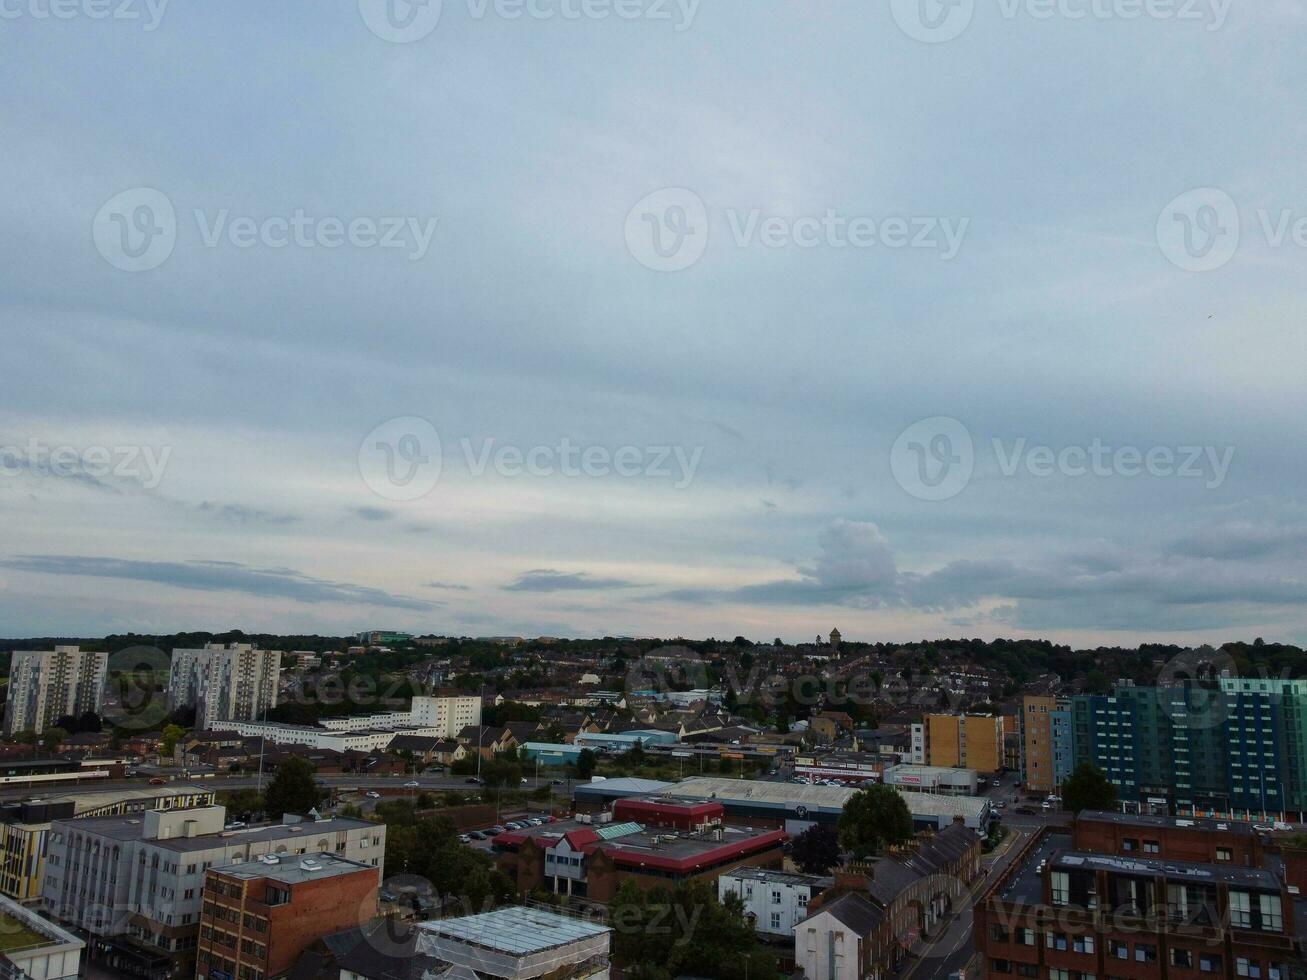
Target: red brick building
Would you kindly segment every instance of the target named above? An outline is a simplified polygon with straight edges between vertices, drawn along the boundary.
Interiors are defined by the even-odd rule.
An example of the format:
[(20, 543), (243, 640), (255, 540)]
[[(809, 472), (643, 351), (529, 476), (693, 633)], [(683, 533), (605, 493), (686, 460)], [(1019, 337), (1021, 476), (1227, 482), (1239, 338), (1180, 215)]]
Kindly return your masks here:
[[(1157, 840), (1158, 853), (1137, 853), (1133, 849), (1099, 853), (1078, 848), (1072, 834), (1046, 831), (1030, 841), (980, 898), (974, 913), (974, 936), (984, 980), (1088, 980), (1289, 980), (1289, 965), (1298, 961), (1302, 950), (1295, 934), (1292, 896), (1281, 879), (1269, 868), (1239, 864), (1233, 860), (1217, 862), (1186, 861), (1158, 856), (1166, 845), (1165, 828), (1145, 820), (1131, 830), (1127, 824), (1109, 834), (1092, 815), (1079, 832), (1083, 841)], [(1172, 850), (1201, 845), (1189, 828), (1181, 827)]]
[(1245, 867), (1261, 867), (1265, 862), (1261, 839), (1249, 823), (1205, 818), (1180, 818), (1162, 815), (1127, 814), (1116, 812), (1084, 811), (1076, 819), (1073, 830), (1073, 846), (1077, 849), (1102, 854), (1206, 863), (1229, 864)]
[(380, 869), (324, 853), (288, 858), (269, 858), (207, 871), (205, 878), (196, 965), (197, 980), (270, 980), (287, 975), (302, 952), (319, 938), (368, 921), (376, 914)]

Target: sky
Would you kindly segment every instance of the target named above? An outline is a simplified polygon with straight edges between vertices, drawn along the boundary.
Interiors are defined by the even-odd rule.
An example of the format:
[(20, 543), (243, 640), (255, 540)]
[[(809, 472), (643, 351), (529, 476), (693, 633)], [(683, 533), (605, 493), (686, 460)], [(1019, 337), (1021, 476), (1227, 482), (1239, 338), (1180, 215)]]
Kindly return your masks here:
[(1300, 0), (440, 0), (227, 0), (0, 0), (0, 353), (0, 636), (83, 635), (192, 629), (340, 633), (386, 628), (459, 635), (706, 636), (807, 640), (836, 626), (851, 640), (1034, 636), (1072, 644), (1199, 643), (1256, 637), (1307, 644), (1307, 505), (1303, 501), (1307, 282), (1307, 4)]

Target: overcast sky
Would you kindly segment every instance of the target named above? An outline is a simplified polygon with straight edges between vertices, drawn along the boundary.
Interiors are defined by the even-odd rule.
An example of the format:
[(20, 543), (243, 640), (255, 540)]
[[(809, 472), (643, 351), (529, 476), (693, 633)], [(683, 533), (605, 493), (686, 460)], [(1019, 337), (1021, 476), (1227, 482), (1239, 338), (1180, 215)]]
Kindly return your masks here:
[(1303, 504), (1307, 278), (1307, 5), (1301, 0), (958, 0), (832, 0), (535, 0), (530, 11), (509, 1), (242, 0), (55, 0), (4, 0), (0, 5), (0, 351), (0, 636), (218, 629), (342, 632), (376, 627), (461, 634), (811, 636), (837, 625), (848, 639), (1033, 635), (1074, 643), (1199, 642), (1252, 637), (1307, 643), (1307, 508)]

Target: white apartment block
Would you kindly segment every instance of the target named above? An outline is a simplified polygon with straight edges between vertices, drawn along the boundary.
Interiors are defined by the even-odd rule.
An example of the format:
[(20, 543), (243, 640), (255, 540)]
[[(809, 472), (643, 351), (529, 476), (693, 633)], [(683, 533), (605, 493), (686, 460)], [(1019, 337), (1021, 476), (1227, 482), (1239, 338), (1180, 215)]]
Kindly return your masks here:
[(274, 651), (260, 650), (249, 644), (232, 644), (225, 646), (210, 643), (202, 649), (175, 649), (171, 657), (168, 705), (170, 711), (185, 705), (194, 705), (196, 709), (196, 728), (200, 730), (227, 727), (219, 723), (231, 721), (257, 721), (267, 709), (276, 705), (281, 669), (281, 653)]
[(916, 765), (925, 765), (928, 757), (926, 727), (925, 723), (913, 723), (910, 727), (911, 737), (909, 757), (907, 761)]
[(455, 738), (465, 727), (481, 725), (482, 700), (478, 695), (457, 696), (418, 696), (413, 698), (409, 709), (356, 716), (326, 719), (319, 723), (321, 727), (333, 731), (361, 732), (366, 730), (404, 728), (424, 730), (413, 734), (429, 734), (444, 738)]
[(379, 879), (384, 862), (386, 826), (361, 820), (341, 818), (313, 819), (286, 815), (281, 823), (225, 830), (225, 810), (221, 805), (184, 809), (54, 821), (48, 835), (42, 898), (45, 909), (58, 918), (97, 937), (124, 936), (170, 957), (193, 955), (200, 917), (205, 870), (249, 862), (265, 855), (297, 855), (325, 853), (377, 868)]
[(807, 907), (810, 900), (832, 884), (833, 879), (761, 868), (741, 867), (723, 873), (718, 879), (718, 899), (724, 903), (728, 894), (734, 893), (743, 902), (745, 916), (751, 920), (755, 931), (762, 936), (790, 939), (793, 935), (794, 927), (808, 915)]
[(279, 745), (300, 745), (315, 749), (325, 749), (339, 752), (352, 751), (373, 752), (385, 750), (397, 734), (443, 737), (442, 732), (433, 727), (403, 727), (397, 726), (359, 731), (333, 730), (324, 727), (269, 723), (231, 722), (221, 724), (222, 730), (229, 730), (246, 737), (261, 737), (269, 743)]
[(77, 646), (56, 646), (53, 651), (17, 651), (13, 653), (6, 704), (5, 735), (28, 730), (40, 733), (66, 714), (76, 716), (88, 711), (99, 713), (102, 709), (109, 654), (83, 651)]

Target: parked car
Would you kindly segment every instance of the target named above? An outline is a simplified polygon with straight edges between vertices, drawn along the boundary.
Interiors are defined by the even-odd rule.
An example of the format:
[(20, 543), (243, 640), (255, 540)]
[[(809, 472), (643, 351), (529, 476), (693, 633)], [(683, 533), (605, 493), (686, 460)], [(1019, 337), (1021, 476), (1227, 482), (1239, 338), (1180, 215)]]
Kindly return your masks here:
[(541, 826), (544, 822), (543, 818), (534, 817), (529, 819), (528, 823), (529, 823), (533, 826)]
[(379, 893), (380, 900), (384, 902), (395, 902), (398, 900), (396, 895), (388, 890), (382, 889)]
[(479, 777), (473, 776), (469, 777), (465, 780), (465, 784), (480, 785), (481, 781)]
[(991, 780), (991, 786), (996, 788), (1001, 786), (1001, 780), (996, 778)]
[(511, 822), (506, 825), (507, 829), (516, 831), (522, 829), (522, 825), (518, 822)]
[(382, 795), (378, 792), (374, 791), (369, 791), (365, 794), (367, 798), (374, 799), (380, 799)]
[(466, 834), (460, 834), (458, 838), (459, 842), (465, 844), (470, 843), (471, 839), (470, 835)]
[(502, 834), (506, 831), (506, 827), (502, 825), (496, 825), (488, 831), (489, 834), (494, 835)]
[(166, 785), (167, 781), (165, 778), (159, 777), (154, 777), (149, 780), (149, 785)]
[(420, 782), (411, 780), (403, 784), (405, 788), (420, 788)]
[(472, 839), (482, 841), (487, 839), (487, 833), (480, 831), (472, 831), (469, 835)]

